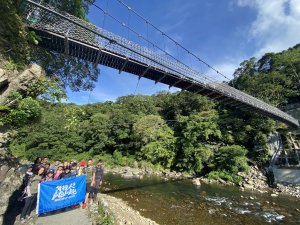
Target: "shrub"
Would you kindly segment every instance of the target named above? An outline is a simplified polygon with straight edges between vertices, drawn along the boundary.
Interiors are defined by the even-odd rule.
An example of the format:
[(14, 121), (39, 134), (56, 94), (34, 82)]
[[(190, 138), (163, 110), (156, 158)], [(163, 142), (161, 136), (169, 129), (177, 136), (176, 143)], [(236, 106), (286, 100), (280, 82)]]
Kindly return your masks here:
[(242, 179), (241, 177), (236, 175), (230, 174), (228, 172), (220, 171), (213, 171), (208, 174), (208, 179), (212, 180), (216, 180), (220, 179), (231, 182), (238, 184)]
[(215, 152), (215, 156), (213, 159), (211, 165), (210, 163), (210, 168), (215, 171), (225, 171), (231, 174), (237, 174), (238, 172), (247, 171), (248, 169), (248, 163), (247, 165), (248, 158), (246, 157), (247, 151), (244, 147), (237, 145), (232, 145), (230, 146), (225, 146), (220, 148)]

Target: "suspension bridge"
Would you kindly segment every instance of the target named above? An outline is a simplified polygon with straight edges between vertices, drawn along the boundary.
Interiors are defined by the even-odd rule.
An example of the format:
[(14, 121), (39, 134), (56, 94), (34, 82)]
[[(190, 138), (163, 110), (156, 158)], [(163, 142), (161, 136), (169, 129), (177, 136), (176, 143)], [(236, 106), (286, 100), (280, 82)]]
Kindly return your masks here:
[(29, 30), (34, 31), (41, 39), (39, 45), (44, 48), (54, 52), (62, 53), (119, 70), (119, 74), (123, 71), (136, 75), (140, 78), (145, 78), (177, 88), (210, 97), (231, 107), (260, 114), (282, 122), (292, 127), (299, 127), (299, 121), (288, 114), (270, 105), (263, 101), (234, 88), (223, 82), (215, 81), (168, 54), (160, 54), (144, 46), (140, 45), (108, 31), (55, 8), (49, 5), (43, 4), (30, 0), (25, 0), (25, 9), (23, 13), (23, 19)]

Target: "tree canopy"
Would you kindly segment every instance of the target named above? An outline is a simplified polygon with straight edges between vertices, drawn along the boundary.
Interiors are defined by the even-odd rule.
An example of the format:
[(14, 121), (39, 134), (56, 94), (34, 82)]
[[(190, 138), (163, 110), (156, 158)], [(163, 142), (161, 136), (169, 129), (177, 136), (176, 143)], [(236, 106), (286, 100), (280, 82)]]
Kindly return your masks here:
[[(21, 67), (29, 63), (36, 63), (42, 66), (51, 79), (55, 78), (60, 80), (61, 88), (66, 89), (68, 86), (72, 91), (87, 90), (92, 90), (98, 77), (100, 71), (97, 65), (86, 60), (80, 59), (61, 53), (52, 52), (39, 47), (38, 43), (42, 40), (33, 32), (29, 32), (23, 23), (21, 18), (23, 2), (19, 0), (15, 1), (11, 0), (1, 1), (0, 14), (1, 21), (6, 21), (0, 24), (0, 30), (1, 34), (0, 41), (0, 52), (15, 64), (17, 68)], [(59, 9), (82, 19), (87, 20), (86, 15), (88, 14), (90, 5), (96, 0), (76, 0), (72, 1), (66, 0), (44, 0), (43, 3), (52, 5)]]
[[(42, 113), (39, 122), (26, 125), (19, 129), (19, 134), (17, 138), (11, 145), (12, 150), (16, 156), (32, 159), (39, 155), (46, 155), (53, 159), (85, 158), (92, 157), (105, 159), (108, 164), (118, 164), (132, 166), (135, 160), (141, 164), (145, 163), (161, 169), (169, 169), (198, 174), (205, 174), (216, 169), (210, 165), (219, 165), (223, 162), (214, 160), (216, 155), (225, 157), (228, 153), (218, 150), (225, 146), (240, 146), (248, 149), (247, 157), (241, 158), (239, 163), (245, 165), (248, 157), (253, 158), (258, 157), (254, 153), (254, 147), (258, 140), (248, 135), (262, 134), (265, 138), (274, 127), (264, 122), (265, 118), (248, 114), (248, 121), (242, 117), (245, 113), (238, 114), (224, 109), (204, 96), (183, 92), (173, 94), (167, 93), (161, 93), (151, 96), (125, 96), (120, 98), (115, 102), (106, 102), (79, 106), (73, 104), (51, 103), (40, 100)], [(232, 169), (228, 170), (228, 173), (235, 173), (237, 168), (242, 171), (246, 168), (235, 164)], [(196, 103), (189, 104), (190, 110), (185, 109), (188, 104), (187, 95)], [(237, 118), (241, 123), (233, 123)], [(267, 140), (262, 137), (262, 143)], [(271, 126), (267, 128), (263, 125)]]
[(267, 53), (259, 59), (251, 58), (241, 63), (239, 68), (234, 72), (234, 79), (231, 83), (233, 86), (265, 101), (275, 106), (281, 106), (294, 101), (299, 100), (300, 94), (300, 44), (279, 53)]

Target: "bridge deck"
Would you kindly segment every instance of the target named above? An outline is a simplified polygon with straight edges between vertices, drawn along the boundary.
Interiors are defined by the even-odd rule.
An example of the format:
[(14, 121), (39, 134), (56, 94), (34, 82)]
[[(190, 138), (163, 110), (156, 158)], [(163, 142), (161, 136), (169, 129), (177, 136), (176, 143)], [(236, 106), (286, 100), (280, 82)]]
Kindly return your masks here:
[[(211, 97), (229, 106), (261, 114), (295, 127), (299, 126), (299, 121), (273, 106), (222, 83), (205, 82), (205, 79), (201, 78), (199, 73), (182, 64), (168, 58), (163, 57), (131, 42), (106, 31), (100, 30), (94, 26), (78, 19), (67, 14), (63, 15), (49, 7), (44, 6), (29, 0), (26, 0), (29, 6), (25, 19), (29, 29), (35, 31), (37, 35), (41, 37), (40, 46), (49, 50), (66, 54), (95, 63), (100, 64), (123, 71), (158, 82), (162, 83), (195, 93), (197, 93)], [(29, 15), (35, 18), (34, 24), (28, 20)], [(41, 16), (42, 12), (46, 15), (46, 20)], [(89, 32), (86, 38), (85, 40), (83, 35)], [(54, 20), (56, 24), (52, 24)]]

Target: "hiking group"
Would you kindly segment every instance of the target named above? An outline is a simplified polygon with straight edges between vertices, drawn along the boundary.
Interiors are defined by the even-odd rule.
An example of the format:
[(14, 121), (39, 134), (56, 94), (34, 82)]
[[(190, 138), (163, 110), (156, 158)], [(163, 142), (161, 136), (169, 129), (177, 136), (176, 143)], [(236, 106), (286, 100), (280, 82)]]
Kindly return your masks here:
[[(82, 204), (82, 209), (86, 208), (88, 203), (96, 202), (97, 196), (102, 183), (104, 171), (103, 163), (100, 161), (98, 161), (95, 167), (91, 158), (87, 162), (83, 160), (78, 163), (76, 160), (66, 161), (62, 164), (58, 159), (51, 165), (47, 157), (42, 158), (38, 157), (33, 164), (29, 166), (23, 179), (22, 186), (21, 185), (22, 196), (18, 199), (21, 201), (25, 200), (25, 203), (20, 216), (21, 223), (25, 223), (26, 219), (30, 219), (30, 214), (32, 210), (36, 207), (37, 199), (38, 188), (38, 184), (44, 182), (50, 182), (56, 180), (69, 178), (79, 176), (86, 176), (86, 193), (85, 200)], [(70, 207), (77, 208), (81, 206), (78, 204)]]

